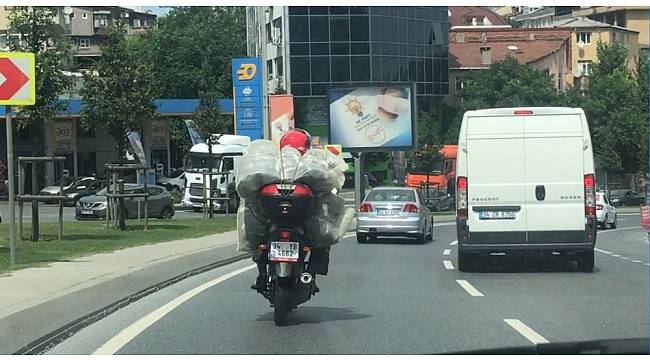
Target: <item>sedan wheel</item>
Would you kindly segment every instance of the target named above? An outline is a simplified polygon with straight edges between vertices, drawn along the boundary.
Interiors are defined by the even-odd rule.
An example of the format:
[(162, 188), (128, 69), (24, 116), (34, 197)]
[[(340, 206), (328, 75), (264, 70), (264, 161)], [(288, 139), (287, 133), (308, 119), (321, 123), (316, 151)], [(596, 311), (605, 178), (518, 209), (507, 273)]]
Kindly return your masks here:
[(614, 218), (614, 220), (612, 224), (610, 224), (610, 228), (612, 229), (616, 229), (617, 227), (617, 215), (615, 215)]

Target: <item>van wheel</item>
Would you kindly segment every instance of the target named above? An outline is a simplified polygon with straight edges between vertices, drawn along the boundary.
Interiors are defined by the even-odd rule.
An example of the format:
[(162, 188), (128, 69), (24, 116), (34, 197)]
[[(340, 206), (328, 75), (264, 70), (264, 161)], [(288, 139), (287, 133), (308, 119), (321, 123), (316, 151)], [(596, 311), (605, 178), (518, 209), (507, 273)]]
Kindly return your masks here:
[(470, 272), (471, 270), (471, 266), (470, 262), (472, 261), (472, 256), (466, 252), (459, 249), (457, 253), (457, 260), (458, 270), (462, 272)]
[(578, 254), (577, 257), (578, 270), (584, 272), (592, 272), (594, 268), (594, 262), (595, 264), (594, 255), (594, 251), (592, 250), (590, 251)]
[(610, 228), (612, 229), (616, 229), (617, 227), (617, 215), (615, 215), (614, 220), (612, 224), (610, 224)]

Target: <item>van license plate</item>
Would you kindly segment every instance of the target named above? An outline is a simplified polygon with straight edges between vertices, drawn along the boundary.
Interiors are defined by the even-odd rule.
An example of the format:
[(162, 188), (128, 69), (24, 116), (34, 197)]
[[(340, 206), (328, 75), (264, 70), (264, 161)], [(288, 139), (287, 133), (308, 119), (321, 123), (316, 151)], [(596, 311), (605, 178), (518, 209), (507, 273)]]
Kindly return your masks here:
[(284, 262), (297, 262), (299, 257), (299, 242), (271, 242), (270, 246), (269, 255), (269, 260), (273, 261)]
[(479, 218), (482, 220), (503, 219), (515, 219), (516, 217), (515, 211), (480, 211), (479, 214)]

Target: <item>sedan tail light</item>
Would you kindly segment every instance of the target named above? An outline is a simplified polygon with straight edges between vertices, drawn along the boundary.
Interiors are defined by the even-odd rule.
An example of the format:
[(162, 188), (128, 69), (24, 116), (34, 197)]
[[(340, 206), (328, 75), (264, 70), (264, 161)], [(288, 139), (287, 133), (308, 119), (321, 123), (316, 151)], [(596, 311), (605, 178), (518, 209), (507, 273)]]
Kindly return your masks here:
[(410, 213), (418, 213), (419, 211), (419, 210), (416, 204), (411, 203), (407, 203), (404, 207), (403, 212)]
[(373, 207), (371, 203), (363, 203), (360, 205), (359, 212), (371, 212), (373, 211)]

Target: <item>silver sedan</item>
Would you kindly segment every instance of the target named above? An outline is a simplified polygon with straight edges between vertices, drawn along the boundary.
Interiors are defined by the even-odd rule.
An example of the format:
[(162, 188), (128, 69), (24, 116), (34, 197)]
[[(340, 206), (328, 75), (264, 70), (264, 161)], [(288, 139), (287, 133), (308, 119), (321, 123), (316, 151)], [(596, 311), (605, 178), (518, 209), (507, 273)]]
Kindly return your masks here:
[(400, 187), (376, 187), (369, 192), (358, 210), (356, 234), (358, 243), (364, 243), (379, 236), (392, 237), (414, 237), (418, 243), (424, 243), (428, 240), (433, 240), (433, 216), (426, 206), (419, 192), (415, 189)]

